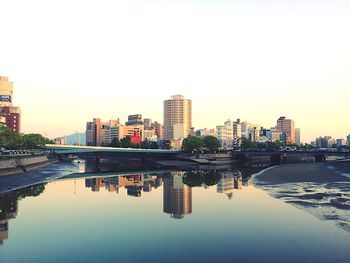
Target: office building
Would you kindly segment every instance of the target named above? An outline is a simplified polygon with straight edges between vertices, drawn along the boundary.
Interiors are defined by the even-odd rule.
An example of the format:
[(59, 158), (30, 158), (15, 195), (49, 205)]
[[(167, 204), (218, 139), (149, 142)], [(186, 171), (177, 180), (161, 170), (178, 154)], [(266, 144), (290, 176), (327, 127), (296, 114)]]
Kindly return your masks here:
[(347, 142), (346, 141), (345, 139), (341, 138), (342, 139), (337, 139), (336, 142), (337, 147), (345, 146)]
[(143, 121), (144, 127), (145, 129), (149, 129), (152, 128), (152, 119), (148, 118), (145, 118)]
[(259, 125), (252, 125), (248, 130), (248, 139), (251, 141), (259, 141), (260, 136), (260, 132), (261, 128)]
[(0, 76), (0, 107), (10, 107), (12, 106), (13, 94), (13, 83), (9, 81), (8, 77)]
[(347, 138), (347, 145), (350, 145), (350, 135), (348, 135)]
[(227, 120), (223, 125), (216, 126), (216, 135), (221, 145), (221, 148), (226, 149), (232, 149), (233, 147), (233, 138), (234, 140), (233, 133), (233, 127), (232, 122), (231, 120)]
[(86, 135), (87, 134), (83, 133), (75, 132), (77, 133), (72, 133), (74, 134), (64, 136), (64, 140), (66, 145), (82, 145), (82, 146), (86, 145)]
[(277, 127), (276, 125), (277, 130), (285, 133), (285, 144), (290, 144), (295, 143), (295, 127), (294, 121), (290, 119), (286, 119), (286, 117), (282, 116), (277, 121)]
[(142, 116), (141, 114), (133, 114), (128, 116), (128, 121), (124, 124), (128, 126), (135, 125), (143, 125)]
[(4, 107), (0, 107), (0, 116), (4, 125), (9, 128), (14, 132), (16, 133), (20, 133), (21, 115), (21, 111), (19, 107), (9, 106), (11, 107), (6, 106)]
[(152, 124), (152, 128), (154, 128), (155, 132), (156, 136), (157, 134), (157, 139), (159, 140), (163, 140), (163, 125), (162, 125), (156, 121), (153, 123)]
[(54, 144), (57, 145), (65, 145), (65, 141), (64, 137), (58, 137), (54, 139)]
[(20, 133), (21, 113), (21, 111), (19, 107), (13, 106), (13, 83), (9, 81), (8, 77), (0, 76), (0, 119), (1, 117), (0, 124), (1, 126), (5, 126), (9, 128), (14, 132), (16, 133)]
[(315, 146), (319, 148), (330, 148), (335, 144), (335, 140), (330, 136), (326, 136), (322, 137), (316, 138)]
[(176, 128), (176, 135), (182, 135), (184, 139), (190, 134), (192, 126), (192, 104), (191, 100), (185, 98), (181, 95), (174, 95), (169, 100), (165, 100), (163, 106), (164, 128), (164, 132), (163, 136), (165, 140), (171, 140), (175, 139), (175, 134), (174, 128)]
[(195, 136), (198, 137), (214, 136), (216, 136), (216, 132), (215, 129), (211, 129), (205, 128), (204, 129), (200, 129), (195, 131)]
[(233, 123), (233, 137), (236, 138), (242, 138), (242, 126), (240, 122), (240, 119), (238, 119), (234, 122)]
[(86, 145), (89, 146), (100, 146), (101, 144), (101, 130), (102, 126), (101, 119), (99, 118), (94, 118), (92, 122), (87, 122), (86, 127)]

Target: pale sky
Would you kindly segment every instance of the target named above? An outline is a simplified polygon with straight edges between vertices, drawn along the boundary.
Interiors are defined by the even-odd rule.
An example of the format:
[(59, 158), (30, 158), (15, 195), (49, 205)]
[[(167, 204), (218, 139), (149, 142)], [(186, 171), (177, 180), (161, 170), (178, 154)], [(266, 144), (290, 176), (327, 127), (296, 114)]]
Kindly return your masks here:
[(85, 123), (95, 117), (100, 117), (105, 120), (119, 118), (124, 122), (129, 114), (140, 113), (147, 117), (162, 122), (163, 101), (172, 95), (181, 94), (193, 101), (193, 124), (195, 128), (212, 128), (228, 119), (238, 118), (267, 127), (274, 126), (278, 117), (283, 116), (294, 119), (297, 127), (302, 129), (302, 141), (308, 142), (317, 136), (330, 135), (336, 138), (344, 137), (350, 133), (350, 0), (322, 0), (212, 1), (179, 0), (173, 1), (62, 0), (58, 1), (42, 0), (0, 0), (0, 75), (7, 76), (14, 82), (14, 103), (22, 108), (22, 132), (37, 132), (53, 137), (85, 130)]

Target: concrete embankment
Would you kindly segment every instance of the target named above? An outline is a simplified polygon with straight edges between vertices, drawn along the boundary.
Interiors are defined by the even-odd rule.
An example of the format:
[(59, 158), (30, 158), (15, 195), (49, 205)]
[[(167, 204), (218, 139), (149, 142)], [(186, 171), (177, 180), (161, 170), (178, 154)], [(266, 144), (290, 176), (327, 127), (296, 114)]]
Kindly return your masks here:
[(0, 160), (0, 176), (5, 176), (18, 174), (36, 169), (58, 161), (57, 158), (48, 158), (48, 156), (30, 156), (28, 157), (15, 157), (10, 159), (6, 159)]
[(180, 163), (182, 162), (186, 162), (195, 163), (201, 165), (216, 165), (231, 164), (236, 161), (232, 160), (232, 155), (228, 153), (218, 153), (214, 154), (198, 154), (197, 156), (193, 154), (185, 154), (179, 155), (179, 160), (176, 161)]

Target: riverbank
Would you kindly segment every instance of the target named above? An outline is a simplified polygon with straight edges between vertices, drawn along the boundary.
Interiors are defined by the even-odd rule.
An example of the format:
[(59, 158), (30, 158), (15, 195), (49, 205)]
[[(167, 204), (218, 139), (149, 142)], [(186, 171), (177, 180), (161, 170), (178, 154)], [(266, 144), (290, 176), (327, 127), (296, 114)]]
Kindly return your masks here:
[(324, 221), (330, 221), (339, 227), (350, 232), (350, 161), (343, 161), (339, 162), (314, 163), (294, 164), (289, 164), (271, 167), (259, 173), (254, 176), (254, 182), (255, 186), (264, 190), (274, 197), (282, 200), (307, 212)]
[(18, 158), (2, 159), (0, 161), (0, 177), (2, 176), (6, 176), (15, 175), (30, 171), (58, 162), (58, 158), (50, 158), (47, 156), (29, 156), (27, 157)]
[(54, 162), (56, 163), (47, 164), (30, 171), (14, 175), (0, 177), (0, 193), (5, 193), (14, 190), (33, 185), (40, 183), (47, 182), (70, 174), (79, 172), (79, 168), (78, 166), (68, 162)]
[(256, 175), (254, 179), (254, 183), (258, 185), (274, 185), (286, 183), (316, 182), (317, 183), (335, 182), (348, 181), (350, 180), (350, 161), (344, 161), (338, 162), (334, 162), (318, 163), (304, 163), (288, 164), (276, 166), (267, 169), (263, 171)]

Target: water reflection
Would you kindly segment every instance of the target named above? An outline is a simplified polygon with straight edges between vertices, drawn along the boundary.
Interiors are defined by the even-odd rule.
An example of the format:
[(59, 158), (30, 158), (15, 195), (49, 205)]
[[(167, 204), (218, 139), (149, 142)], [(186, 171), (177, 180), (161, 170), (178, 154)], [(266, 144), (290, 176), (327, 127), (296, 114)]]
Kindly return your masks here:
[[(9, 239), (0, 248), (1, 262), (33, 262), (176, 262), (181, 258), (186, 262), (205, 262), (230, 261), (234, 258), (239, 262), (347, 262), (350, 255), (348, 248), (350, 241), (348, 234), (293, 207), (270, 197), (264, 192), (254, 187), (247, 188), (251, 183), (250, 176), (254, 170), (220, 169), (215, 170), (198, 170), (163, 172), (140, 172), (127, 175), (101, 177), (101, 174), (85, 174), (83, 178), (63, 179), (44, 185), (39, 185), (0, 195), (1, 220), (1, 240)], [(27, 196), (40, 196), (40, 197), (22, 201), (18, 201)], [(73, 193), (72, 187), (76, 180), (77, 186)]]
[(192, 190), (190, 186), (184, 184), (183, 180), (186, 173), (182, 172), (173, 172), (169, 175), (164, 177), (163, 192), (163, 212), (171, 215), (172, 218), (178, 219), (182, 219), (186, 215), (192, 213)]
[(18, 213), (18, 201), (27, 197), (32, 196), (38, 196), (43, 193), (45, 188), (45, 184), (38, 184), (40, 185), (31, 186), (20, 189), (0, 196), (0, 245), (2, 245), (4, 241), (8, 239), (9, 235), (9, 221), (16, 218)]
[[(146, 193), (163, 186), (163, 212), (170, 215), (172, 219), (182, 219), (186, 216), (192, 214), (192, 187), (201, 187), (206, 188), (217, 185), (217, 193), (222, 194), (226, 194), (229, 199), (233, 199), (233, 190), (241, 190), (243, 186), (248, 186), (250, 183), (250, 173), (244, 175), (240, 170), (223, 171), (211, 170), (213, 171), (196, 170), (191, 171), (176, 171), (168, 173), (158, 174), (136, 174), (124, 176), (98, 177), (85, 179), (85, 187), (89, 189), (93, 192), (98, 192), (104, 189), (109, 192), (118, 194), (121, 188), (125, 188), (128, 196), (141, 198), (142, 192)], [(44, 192), (46, 183), (36, 185), (27, 187), (4, 194), (0, 195), (0, 244), (9, 237), (9, 221), (16, 218), (18, 213), (18, 201), (27, 197), (33, 197), (38, 196)]]
[(244, 173), (240, 170), (213, 170), (209, 171), (205, 170), (193, 170), (191, 171), (175, 171), (170, 173), (158, 174), (157, 175), (137, 174), (125, 176), (119, 176), (92, 178), (85, 179), (85, 187), (94, 192), (99, 192), (102, 188), (109, 192), (119, 193), (120, 188), (124, 187), (128, 196), (137, 197), (141, 197), (142, 192), (151, 192), (153, 188), (155, 189), (163, 185), (163, 212), (170, 215), (173, 219), (181, 219), (192, 213), (192, 187), (201, 187), (206, 188), (217, 185), (217, 193), (225, 193), (229, 199), (233, 199), (233, 190), (241, 190), (243, 186), (247, 186), (251, 184), (250, 177), (253, 171)]

